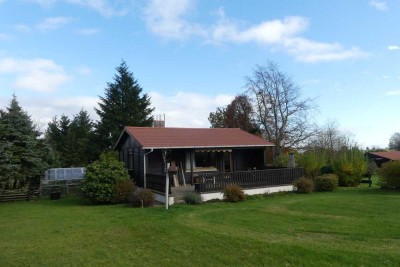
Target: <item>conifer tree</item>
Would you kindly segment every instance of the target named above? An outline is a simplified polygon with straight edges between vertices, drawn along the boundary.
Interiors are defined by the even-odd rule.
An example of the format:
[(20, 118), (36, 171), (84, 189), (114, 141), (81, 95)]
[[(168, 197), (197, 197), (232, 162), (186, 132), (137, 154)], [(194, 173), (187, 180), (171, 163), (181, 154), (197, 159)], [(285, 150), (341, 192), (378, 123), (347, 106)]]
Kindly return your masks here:
[(124, 126), (152, 126), (153, 121), (153, 117), (151, 114), (154, 109), (150, 107), (150, 99), (148, 95), (142, 93), (142, 89), (133, 75), (129, 70), (125, 61), (121, 61), (123, 62), (116, 68), (117, 72), (114, 77), (114, 81), (107, 84), (104, 97), (100, 97), (99, 107), (96, 111), (100, 118), (96, 128), (99, 139), (99, 144), (101, 144), (101, 149), (112, 148), (118, 139)]
[(1, 111), (0, 119), (0, 123), (2, 126), (1, 138), (3, 143), (3, 148), (9, 164), (9, 178), (7, 188), (15, 189), (27, 186), (31, 179), (40, 176), (46, 167), (46, 163), (42, 161), (42, 154), (38, 147), (38, 141), (39, 133), (35, 128), (28, 114), (22, 110), (14, 94), (9, 106), (5, 111)]

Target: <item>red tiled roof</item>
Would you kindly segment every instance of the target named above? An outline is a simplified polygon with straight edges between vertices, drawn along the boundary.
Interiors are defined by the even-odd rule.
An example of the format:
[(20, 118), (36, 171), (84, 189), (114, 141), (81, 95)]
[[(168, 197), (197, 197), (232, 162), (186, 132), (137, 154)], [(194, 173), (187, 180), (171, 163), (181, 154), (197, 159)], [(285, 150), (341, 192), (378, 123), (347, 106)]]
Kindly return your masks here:
[(126, 132), (139, 142), (144, 148), (195, 148), (228, 147), (259, 147), (274, 146), (274, 144), (254, 135), (237, 128), (175, 128), (141, 127), (125, 127), (124, 131)]
[(400, 151), (390, 151), (388, 152), (369, 152), (369, 154), (377, 156), (384, 158), (386, 158), (390, 160), (400, 160)]

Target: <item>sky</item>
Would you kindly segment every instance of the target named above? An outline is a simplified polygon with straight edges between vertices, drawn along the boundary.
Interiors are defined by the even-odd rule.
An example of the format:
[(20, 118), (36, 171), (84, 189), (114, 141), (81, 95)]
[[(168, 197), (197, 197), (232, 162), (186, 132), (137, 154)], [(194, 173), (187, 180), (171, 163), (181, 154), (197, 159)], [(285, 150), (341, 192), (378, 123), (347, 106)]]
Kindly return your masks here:
[(255, 67), (272, 61), (298, 85), (304, 98), (312, 98), (318, 108), (313, 117), (321, 126), (329, 120), (335, 120), (342, 131), (351, 133), (361, 146), (387, 147), (391, 134), (400, 131), (398, 120), (400, 112), (400, 0), (344, 0), (326, 1), (304, 0), (300, 1), (286, 0), (147, 0), (0, 0), (0, 108), (5, 109), (14, 93), (22, 106), (43, 130), (52, 118), (64, 114), (71, 117), (82, 109), (87, 110), (93, 120), (99, 119), (94, 110), (108, 83), (113, 81), (116, 68), (124, 59), (143, 89), (150, 97), (156, 114), (165, 114), (167, 127), (209, 127), (208, 115), (218, 107), (228, 105), (235, 95), (245, 92), (245, 78), (251, 76)]

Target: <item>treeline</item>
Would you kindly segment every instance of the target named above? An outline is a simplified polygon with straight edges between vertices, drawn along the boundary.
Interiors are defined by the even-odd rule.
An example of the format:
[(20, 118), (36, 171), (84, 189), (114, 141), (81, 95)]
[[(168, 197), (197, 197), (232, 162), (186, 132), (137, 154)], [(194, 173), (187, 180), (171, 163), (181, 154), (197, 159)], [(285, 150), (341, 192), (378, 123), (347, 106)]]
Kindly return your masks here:
[(112, 82), (107, 83), (104, 94), (99, 100), (99, 108), (95, 110), (99, 116), (99, 120), (95, 122), (90, 117), (87, 111), (83, 109), (71, 118), (65, 115), (55, 116), (48, 126), (44, 133), (41, 133), (32, 121), (28, 113), (23, 110), (14, 94), (8, 107), (0, 111), (0, 190), (9, 189), (17, 189), (38, 183), (45, 170), (51, 167), (83, 167), (98, 159), (101, 152), (112, 149), (120, 135), (123, 127), (127, 125), (136, 126), (151, 126), (153, 122), (151, 102), (147, 94), (142, 93), (142, 89), (124, 61), (116, 68), (116, 73)]

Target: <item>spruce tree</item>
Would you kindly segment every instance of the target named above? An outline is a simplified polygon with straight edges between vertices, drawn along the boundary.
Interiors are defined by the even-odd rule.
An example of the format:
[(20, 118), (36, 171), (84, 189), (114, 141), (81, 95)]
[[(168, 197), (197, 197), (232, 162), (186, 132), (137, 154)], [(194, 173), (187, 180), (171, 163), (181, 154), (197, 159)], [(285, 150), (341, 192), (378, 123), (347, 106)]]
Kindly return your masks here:
[(56, 152), (60, 168), (61, 167), (83, 167), (92, 162), (98, 158), (99, 153), (95, 144), (94, 124), (90, 118), (88, 112), (82, 109), (79, 113), (75, 115), (72, 121), (65, 115), (61, 116), (59, 121), (55, 116), (52, 121), (48, 123), (48, 127), (46, 133), (46, 138)]
[(38, 141), (39, 133), (35, 128), (28, 114), (22, 110), (15, 95), (14, 95), (6, 111), (2, 111), (0, 117), (2, 128), (1, 138), (5, 145), (4, 149), (7, 156), (7, 160), (9, 164), (9, 182), (7, 186), (10, 189), (15, 189), (27, 186), (31, 179), (35, 178), (41, 175), (46, 167), (46, 163), (42, 161), (42, 154), (38, 146)]
[(142, 89), (128, 68), (125, 61), (123, 61), (116, 69), (117, 73), (114, 77), (114, 81), (107, 84), (104, 97), (100, 97), (99, 107), (96, 111), (100, 118), (96, 128), (99, 139), (99, 144), (101, 145), (101, 149), (112, 148), (118, 139), (124, 126), (152, 126), (153, 121), (153, 117), (151, 114), (154, 109), (150, 107), (150, 97), (146, 94), (142, 94)]

